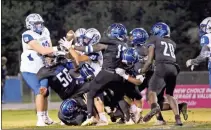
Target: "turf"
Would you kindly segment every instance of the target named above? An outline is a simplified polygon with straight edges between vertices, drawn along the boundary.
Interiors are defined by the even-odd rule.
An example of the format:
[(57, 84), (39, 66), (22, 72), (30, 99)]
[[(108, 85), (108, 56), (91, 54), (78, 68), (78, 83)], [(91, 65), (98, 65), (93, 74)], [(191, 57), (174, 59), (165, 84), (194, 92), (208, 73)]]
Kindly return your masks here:
[[(53, 125), (51, 126), (43, 127), (39, 128), (34, 126), (36, 123), (36, 118), (35, 111), (29, 110), (25, 111), (27, 110), (9, 111), (11, 110), (2, 111), (2, 128), (5, 129), (54, 129), (52, 130), (59, 129), (110, 129), (140, 129), (150, 129), (148, 128), (155, 129), (182, 129), (186, 130), (199, 128), (204, 129), (211, 129), (211, 109), (193, 109), (189, 110), (189, 116), (188, 121), (184, 121), (184, 125), (182, 127), (176, 126), (174, 126), (174, 117), (171, 111), (165, 112), (163, 112), (165, 118), (167, 122), (167, 125), (163, 126), (153, 126), (155, 119), (152, 119), (149, 123), (132, 125), (118, 125), (113, 123), (109, 124), (111, 125), (98, 127), (94, 126), (83, 127), (69, 126), (62, 126), (58, 124)], [(53, 111), (49, 111), (49, 116), (50, 114), (51, 118), (58, 122), (60, 121), (57, 117), (57, 112), (58, 111), (54, 110)], [(143, 112), (146, 114), (147, 110)]]

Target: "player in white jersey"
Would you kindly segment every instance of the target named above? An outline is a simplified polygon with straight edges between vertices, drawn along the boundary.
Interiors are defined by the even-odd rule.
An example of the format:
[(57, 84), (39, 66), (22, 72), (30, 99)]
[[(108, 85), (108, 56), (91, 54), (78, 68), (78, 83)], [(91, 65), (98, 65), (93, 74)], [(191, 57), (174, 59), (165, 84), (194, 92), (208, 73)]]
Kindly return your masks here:
[[(101, 35), (99, 31), (97, 29), (93, 28), (88, 28), (90, 29), (87, 29), (84, 35), (84, 42), (83, 42), (85, 46), (97, 44), (100, 40), (101, 39)], [(91, 67), (95, 69), (95, 73), (94, 71), (95, 76), (99, 73), (102, 67), (103, 61), (103, 56), (101, 51), (93, 53), (86, 53), (84, 54), (88, 55), (91, 60), (90, 65)]]
[[(87, 29), (87, 30), (83, 28), (80, 28), (75, 31), (75, 37), (76, 41), (75, 46), (87, 46), (87, 50), (88, 49), (88, 45), (92, 45), (96, 44), (100, 41), (101, 37), (101, 36), (100, 32), (96, 29), (95, 28), (91, 28)], [(92, 68), (96, 69), (95, 70), (94, 72), (95, 76), (99, 73), (102, 67), (103, 61), (103, 56), (101, 51), (96, 53), (87, 53), (76, 51), (82, 55), (86, 55), (89, 56), (89, 61), (88, 62)], [(96, 98), (95, 99), (95, 105), (97, 110), (99, 114), (100, 120), (97, 125), (108, 125), (108, 120), (106, 116), (105, 115), (104, 109), (104, 105), (100, 98), (98, 97)], [(89, 52), (88, 50), (87, 52)]]
[(191, 66), (191, 70), (193, 70), (195, 65), (199, 65), (200, 63), (204, 61), (208, 58), (209, 60), (208, 64), (209, 76), (209, 85), (211, 89), (211, 17), (208, 17), (204, 19), (200, 24), (200, 43), (202, 47), (201, 51), (199, 56), (198, 56), (194, 59), (190, 59), (186, 62), (186, 66), (188, 67)]
[(48, 81), (47, 79), (41, 80), (43, 81), (38, 81), (38, 79), (36, 75), (39, 69), (44, 66), (43, 57), (43, 55), (51, 54), (57, 51), (57, 47), (52, 48), (52, 42), (51, 44), (50, 34), (47, 28), (43, 25), (44, 21), (42, 17), (38, 14), (34, 13), (27, 16), (25, 21), (26, 23), (26, 27), (28, 30), (23, 33), (22, 36), (22, 41), (23, 51), (21, 57), (21, 63), (20, 70), (23, 78), (26, 82), (28, 85), (33, 91), (36, 96), (36, 107), (38, 120), (36, 125), (39, 126), (45, 126), (53, 123), (53, 121), (49, 118), (47, 110), (47, 97), (42, 93), (47, 93)]
[[(75, 33), (76, 38), (76, 42), (75, 45), (78, 46), (85, 46), (92, 45), (98, 43), (101, 37), (100, 33), (97, 29), (93, 28), (91, 28), (87, 29), (87, 30), (83, 28), (78, 28), (80, 29), (77, 29)], [(84, 54), (89, 56), (90, 61), (89, 63), (91, 67), (95, 69), (95, 73), (94, 71), (95, 77), (98, 74), (102, 67), (103, 61), (103, 56), (101, 51), (100, 51), (96, 53), (89, 53), (79, 52), (80, 54)]]

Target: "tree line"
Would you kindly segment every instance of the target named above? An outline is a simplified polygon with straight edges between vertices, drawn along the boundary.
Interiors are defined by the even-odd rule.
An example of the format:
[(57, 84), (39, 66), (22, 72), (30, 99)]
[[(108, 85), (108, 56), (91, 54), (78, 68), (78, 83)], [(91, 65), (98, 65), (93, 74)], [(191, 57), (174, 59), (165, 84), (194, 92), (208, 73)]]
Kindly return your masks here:
[[(53, 45), (58, 45), (57, 41), (64, 36), (67, 31), (71, 29), (75, 30), (81, 27), (88, 28), (93, 27), (98, 29), (102, 33), (111, 23), (118, 22), (124, 24), (129, 31), (136, 27), (143, 27), (149, 32), (151, 27), (154, 23), (162, 21), (166, 23), (170, 26), (172, 39), (177, 43), (177, 48), (176, 53), (177, 61), (183, 71), (189, 70), (185, 65), (186, 59), (193, 58), (199, 54), (201, 48), (199, 43), (198, 28), (199, 23), (205, 18), (211, 15), (209, 7), (211, 7), (211, 2), (208, 0), (192, 0), (176, 1), (172, 0), (156, 1), (141, 1), (98, 1), (78, 0), (74, 1), (66, 0), (42, 1), (36, 0), (37, 1), (27, 0), (22, 1), (14, 0), (2, 0), (2, 38), (1, 42), (2, 48), (1, 54), (8, 58), (7, 66), (9, 75), (17, 75), (19, 71), (20, 56), (22, 51), (21, 35), (25, 30), (25, 19), (28, 14), (33, 13), (39, 13), (43, 18), (45, 22), (45, 26), (50, 30)], [(199, 70), (206, 70), (206, 62), (195, 69)]]

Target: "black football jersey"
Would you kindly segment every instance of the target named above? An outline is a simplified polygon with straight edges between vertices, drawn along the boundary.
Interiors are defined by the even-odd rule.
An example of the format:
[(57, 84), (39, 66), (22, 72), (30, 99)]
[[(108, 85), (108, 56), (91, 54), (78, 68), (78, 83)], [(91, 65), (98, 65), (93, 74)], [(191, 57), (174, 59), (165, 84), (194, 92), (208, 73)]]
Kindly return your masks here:
[(69, 73), (68, 74), (70, 67), (66, 64), (62, 65), (58, 65), (53, 67), (47, 67), (49, 68), (43, 67), (39, 70), (38, 74), (37, 74), (39, 79), (42, 79), (47, 78), (48, 80), (48, 84), (51, 88), (52, 89), (60, 96), (60, 98), (64, 100), (68, 98), (73, 94), (75, 89), (77, 86), (76, 80), (72, 77), (71, 77)]
[(155, 58), (155, 64), (158, 63), (176, 63), (176, 58), (175, 54), (176, 44), (174, 41), (167, 37), (162, 38), (162, 37), (155, 36), (151, 36), (148, 40), (147, 42), (147, 46), (152, 46), (150, 45), (154, 46), (155, 50), (155, 55), (154, 60)]
[(106, 68), (108, 68), (112, 70), (114, 70), (119, 65), (121, 61), (120, 57), (121, 53), (125, 48), (126, 50), (127, 44), (124, 42), (122, 42), (114, 39), (110, 39), (105, 37), (106, 38), (101, 39), (100, 43), (103, 44), (104, 44), (108, 45), (107, 49), (103, 51), (102, 50), (103, 56), (103, 66), (101, 67)]

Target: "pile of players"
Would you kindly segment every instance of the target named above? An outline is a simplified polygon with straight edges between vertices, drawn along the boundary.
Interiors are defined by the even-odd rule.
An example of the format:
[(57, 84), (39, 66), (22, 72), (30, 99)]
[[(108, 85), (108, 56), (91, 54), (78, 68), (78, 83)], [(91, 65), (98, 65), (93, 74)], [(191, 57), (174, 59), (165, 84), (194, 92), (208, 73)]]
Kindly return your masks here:
[[(167, 123), (163, 118), (161, 111), (172, 110), (175, 116), (176, 125), (182, 126), (180, 115), (181, 112), (186, 121), (188, 117), (187, 112), (187, 103), (178, 103), (173, 94), (176, 84), (176, 79), (179, 72), (179, 67), (176, 62), (175, 52), (176, 46), (175, 42), (170, 37), (170, 29), (168, 25), (160, 21), (151, 27), (150, 37), (144, 28), (136, 28), (131, 31), (129, 35), (125, 26), (120, 23), (111, 24), (104, 32), (102, 36), (98, 30), (94, 28), (80, 28), (75, 31), (70, 30), (64, 38), (60, 39), (58, 46), (54, 47), (49, 46), (44, 48), (45, 50), (41, 54), (43, 65), (37, 70), (36, 74), (42, 87), (44, 80), (48, 81), (47, 87), (51, 87), (59, 96), (63, 100), (58, 115), (59, 119), (66, 125), (80, 125), (85, 126), (94, 124), (98, 126), (110, 124), (106, 115), (108, 114), (112, 122), (129, 125), (139, 123), (148, 122), (152, 117), (156, 115), (158, 125), (163, 125)], [(140, 93), (146, 89), (146, 98), (152, 110), (144, 116), (142, 116), (143, 106), (143, 97)], [(26, 33), (23, 37), (24, 43), (29, 43), (28, 41), (39, 40)], [(41, 88), (37, 93), (47, 97), (48, 95), (48, 88)], [(31, 23), (43, 25), (43, 21), (39, 19)], [(29, 48), (30, 55), (25, 55), (30, 61), (34, 60)], [(27, 79), (29, 76), (22, 68), (22, 75)], [(31, 42), (32, 49), (36, 50), (32, 43)], [(47, 115), (46, 119), (50, 119)], [(45, 43), (41, 45), (45, 46)]]
[[(101, 35), (97, 29), (93, 28), (86, 29), (80, 28), (74, 33), (72, 33), (73, 37), (69, 41), (65, 38), (60, 40), (59, 42), (63, 48), (62, 51), (71, 50), (76, 50), (75, 57), (69, 59), (61, 53), (53, 58), (45, 67), (41, 68), (38, 74), (39, 79), (47, 78), (49, 82), (49, 86), (64, 100), (62, 104), (58, 115), (60, 120), (67, 125), (83, 125), (81, 126), (96, 124), (97, 126), (104, 125), (108, 125), (108, 120), (104, 111), (104, 108), (114, 123), (119, 118), (121, 119), (117, 122), (129, 125), (149, 121), (153, 115), (157, 114), (157, 124), (164, 124), (166, 123), (161, 114), (160, 110), (170, 110), (172, 109), (168, 101), (169, 100), (174, 100), (176, 107), (175, 117), (177, 125), (182, 125), (179, 114), (181, 111), (187, 120), (187, 104), (185, 103), (177, 104), (175, 99), (171, 99), (175, 85), (178, 69), (175, 61), (167, 63), (172, 60), (162, 62), (167, 62), (165, 67), (170, 69), (170, 74), (164, 70), (163, 66), (160, 68), (164, 76), (167, 83), (154, 80), (153, 82), (159, 85), (160, 89), (156, 95), (158, 99), (157, 103), (150, 103), (157, 108), (143, 118), (141, 114), (142, 113), (143, 103), (141, 92), (142, 91), (149, 86), (149, 82), (154, 72), (154, 65), (152, 64), (146, 69), (145, 73), (140, 73), (140, 68), (144, 67), (145, 62), (147, 62), (147, 46), (154, 43), (145, 43), (149, 36), (147, 32), (142, 28), (136, 28), (131, 31), (128, 39), (126, 27), (119, 23), (115, 23), (108, 27), (109, 28), (105, 31), (105, 35), (101, 40)], [(174, 51), (175, 47), (171, 48), (172, 42), (169, 38), (170, 34), (169, 27), (164, 23), (158, 23), (153, 26), (152, 33), (156, 35), (149, 40), (155, 40), (153, 47), (160, 42), (162, 47), (167, 47), (170, 51), (166, 50), (164, 54), (160, 52), (163, 48), (158, 52), (162, 59), (167, 60), (169, 59), (168, 54), (175, 58)], [(165, 88), (168, 93), (170, 99), (164, 97)], [(168, 37), (166, 39), (162, 38), (166, 36)], [(171, 73), (172, 69), (174, 70), (173, 74)], [(72, 52), (67, 52), (71, 55)], [(168, 58), (165, 59), (165, 54)], [(164, 41), (158, 41), (162, 39)], [(167, 87), (164, 85), (170, 85)], [(132, 47), (127, 46), (132, 45)]]

